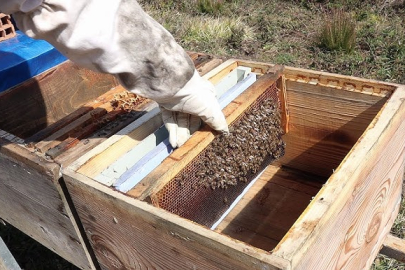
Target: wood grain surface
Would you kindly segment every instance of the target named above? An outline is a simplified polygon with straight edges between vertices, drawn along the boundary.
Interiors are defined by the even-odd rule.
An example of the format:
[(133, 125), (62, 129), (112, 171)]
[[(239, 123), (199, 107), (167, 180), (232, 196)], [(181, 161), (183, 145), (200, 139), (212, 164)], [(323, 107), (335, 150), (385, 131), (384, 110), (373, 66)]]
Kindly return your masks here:
[(228, 269), (265, 269), (274, 270), (289, 269), (287, 262), (267, 252), (255, 248), (212, 231), (207, 228), (194, 224), (169, 213), (115, 191), (82, 175), (68, 169), (64, 174), (68, 189), (71, 194), (89, 239), (103, 270), (124, 269)]
[(372, 120), (378, 114), (388, 98), (341, 90), (332, 88), (293, 81), (286, 80), (289, 116), (289, 132), (283, 138), (287, 146), (285, 155), (282, 159), (282, 163), (286, 166), (322, 176), (329, 177), (339, 165), (343, 159), (363, 133)]
[(380, 249), (380, 254), (382, 254), (396, 260), (400, 262), (405, 262), (405, 240), (401, 238), (395, 236), (389, 233), (384, 241), (381, 251)]
[(73, 112), (87, 102), (91, 101), (112, 88), (117, 85), (117, 81), (111, 76), (100, 74), (79, 68), (68, 60), (52, 69), (13, 88), (0, 94), (0, 115), (2, 115), (0, 122), (0, 128), (19, 137), (26, 138)]
[(39, 157), (20, 146), (11, 144), (5, 141), (0, 139), (0, 217), (17, 228), (59, 255), (82, 269), (91, 269), (88, 259), (69, 217), (55, 183), (59, 177), (59, 165), (45, 160)]
[(393, 94), (382, 111), (377, 116), (351, 151), (295, 224), (275, 250), (274, 254), (291, 261), (293, 269), (369, 269), (393, 223), (398, 212), (401, 195), (401, 189), (404, 169), (405, 141), (405, 123), (403, 119), (405, 108), (403, 101), (405, 96), (405, 87), (399, 87)]
[(313, 175), (304, 174), (303, 172), (271, 165), (268, 166), (260, 177), (233, 209), (217, 227), (216, 231), (230, 236), (264, 250), (270, 251), (275, 248), (321, 188), (326, 179)]

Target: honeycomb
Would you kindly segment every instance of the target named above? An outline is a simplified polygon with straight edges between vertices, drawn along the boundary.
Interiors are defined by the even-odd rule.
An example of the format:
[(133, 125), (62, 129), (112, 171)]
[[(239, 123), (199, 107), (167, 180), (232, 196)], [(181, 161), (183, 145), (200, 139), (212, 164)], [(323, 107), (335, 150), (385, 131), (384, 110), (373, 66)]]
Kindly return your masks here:
[(124, 92), (116, 94), (114, 96), (110, 103), (114, 110), (122, 110), (128, 112), (135, 110), (136, 110), (137, 106), (144, 101), (145, 101), (145, 98), (139, 96), (133, 93), (126, 91), (124, 91)]
[(204, 150), (164, 187), (151, 198), (153, 204), (180, 216), (209, 227), (213, 225), (229, 207), (232, 202), (236, 199), (250, 182), (267, 166), (273, 161), (281, 157), (284, 153), (285, 145), (281, 138), (283, 131), (281, 127), (281, 119), (279, 108), (278, 89), (274, 83), (230, 125), (231, 135), (218, 135)]

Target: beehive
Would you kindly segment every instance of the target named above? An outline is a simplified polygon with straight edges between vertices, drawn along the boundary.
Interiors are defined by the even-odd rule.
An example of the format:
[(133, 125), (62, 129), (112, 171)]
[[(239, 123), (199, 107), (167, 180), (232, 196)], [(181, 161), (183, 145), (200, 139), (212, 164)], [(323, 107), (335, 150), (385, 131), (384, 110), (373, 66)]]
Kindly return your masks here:
[[(6, 90), (0, 94), (0, 112), (2, 116), (0, 123), (0, 217), (81, 269), (94, 269), (97, 264), (93, 259), (94, 255), (83, 237), (81, 225), (61, 177), (61, 168), (66, 167), (78, 158), (122, 129), (129, 124), (157, 106), (154, 102), (137, 97), (122, 88), (113, 77), (96, 73), (80, 68), (69, 61), (66, 61), (33, 78)], [(200, 72), (205, 73), (206, 69), (216, 66), (222, 61), (205, 55), (195, 53), (191, 55)], [(61, 57), (48, 50), (50, 46), (43, 46), (44, 53), (37, 50), (33, 62), (51, 57), (60, 61)], [(11, 68), (1, 65), (0, 74), (6, 77)], [(35, 41), (27, 41), (25, 36), (18, 46)], [(28, 65), (29, 59), (22, 66)], [(22, 73), (21, 66), (16, 66)], [(5, 55), (9, 52), (1, 50)], [(39, 42), (39, 49), (43, 43)], [(27, 54), (32, 53), (28, 49)]]
[(265, 168), (241, 193), (235, 201), (221, 198), (227, 209), (211, 228), (156, 207), (152, 202), (173, 179), (213, 141), (216, 134), (206, 127), (196, 132), (185, 145), (175, 150), (170, 148), (159, 110), (154, 102), (138, 100), (124, 91), (112, 77), (93, 73), (66, 62), (23, 84), (0, 94), (0, 176), (0, 217), (83, 269), (123, 269), (150, 268), (173, 269), (367, 269), (371, 264), (392, 224), (398, 210), (403, 172), (405, 135), (404, 108), (405, 88), (401, 85), (288, 67), (278, 77), (275, 65), (232, 59), (218, 66), (221, 60), (197, 53), (189, 53), (197, 69), (216, 85), (227, 120), (231, 123), (247, 109), (270, 86), (276, 86), (284, 95), (280, 102), (282, 127), (287, 133), (282, 137), (286, 144), (285, 155)]
[[(229, 208), (211, 228), (168, 212), (153, 205), (154, 198), (191, 162), (212, 142), (216, 134), (206, 127), (196, 132), (185, 145), (173, 151), (165, 140), (166, 133), (158, 131), (162, 124), (155, 113), (126, 129), (83, 155), (63, 171), (65, 181), (88, 238), (102, 269), (160, 268), (165, 269), (332, 269), (366, 269), (370, 266), (393, 222), (399, 208), (404, 161), (405, 125), (402, 120), (405, 108), (403, 102), (405, 87), (399, 85), (315, 71), (285, 67), (283, 74), (276, 82), (277, 87), (286, 93), (286, 99), (281, 104), (285, 113), (280, 117), (287, 133), (282, 137), (286, 143), (285, 156), (268, 167), (244, 189), (237, 200), (227, 202)], [(275, 73), (275, 67), (270, 64), (237, 60), (229, 60), (205, 75), (217, 86), (218, 93), (223, 86), (231, 91), (246, 87), (222, 109), (230, 124), (275, 81), (264, 77)], [(260, 79), (250, 82), (252, 72)]]

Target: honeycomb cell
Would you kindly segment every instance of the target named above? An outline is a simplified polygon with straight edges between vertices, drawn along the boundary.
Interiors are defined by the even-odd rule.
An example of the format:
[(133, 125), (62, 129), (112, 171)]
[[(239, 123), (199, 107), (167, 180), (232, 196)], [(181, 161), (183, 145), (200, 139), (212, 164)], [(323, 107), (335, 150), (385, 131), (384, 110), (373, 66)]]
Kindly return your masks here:
[(279, 108), (278, 90), (274, 83), (230, 125), (230, 135), (219, 135), (193, 160), (177, 175), (152, 198), (154, 204), (175, 214), (209, 227), (214, 224), (243, 190), (264, 168), (284, 154), (285, 145), (281, 137), (283, 133), (281, 126), (281, 119)]

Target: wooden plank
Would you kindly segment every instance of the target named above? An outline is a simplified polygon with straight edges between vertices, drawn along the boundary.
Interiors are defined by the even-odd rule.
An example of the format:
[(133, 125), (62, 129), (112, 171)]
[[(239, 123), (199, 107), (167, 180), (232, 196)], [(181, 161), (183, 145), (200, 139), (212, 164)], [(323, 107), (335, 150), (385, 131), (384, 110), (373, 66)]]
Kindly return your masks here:
[(0, 139), (0, 217), (17, 228), (59, 255), (82, 269), (91, 269), (86, 253), (67, 213), (63, 202), (61, 196), (56, 187), (60, 174), (59, 166), (57, 164), (47, 161), (19, 146)]
[(24, 140), (16, 136), (5, 131), (0, 129), (0, 138), (4, 138), (4, 139), (9, 141), (13, 143), (22, 144), (24, 143)]
[(207, 79), (212, 83), (215, 85), (216, 84), (224, 77), (238, 67), (238, 63), (234, 60), (230, 59), (215, 68), (204, 75), (203, 77)]
[(198, 52), (188, 51), (187, 52), (188, 55), (194, 63), (195, 59), (196, 60), (199, 55), (199, 54)]
[(283, 138), (288, 146), (284, 157), (281, 159), (284, 165), (311, 173), (327, 177), (330, 176), (363, 133), (371, 121), (378, 113), (386, 102), (387, 98), (383, 97), (368, 95), (315, 85), (287, 80), (288, 109), (290, 114), (289, 121), (289, 132)]
[(243, 60), (237, 59), (234, 61), (237, 61), (237, 65), (240, 66), (248, 67), (252, 69), (252, 72), (259, 74), (273, 73), (274, 71), (275, 65), (273, 64), (264, 63), (255, 61)]
[(99, 130), (89, 137), (81, 140), (75, 147), (68, 149), (64, 152), (57, 156), (54, 160), (63, 167), (67, 167), (72, 163), (80, 158), (83, 154), (88, 152), (92, 149), (103, 143), (105, 141), (110, 137), (115, 135), (115, 134), (146, 113), (141, 108), (140, 111), (133, 111), (127, 114), (120, 116), (118, 120), (108, 124), (106, 126)]
[(194, 59), (193, 60), (194, 65), (196, 69), (197, 69), (206, 63), (210, 61), (213, 57), (209, 55), (203, 54), (197, 54), (197, 57)]
[[(147, 106), (141, 110), (147, 112), (144, 115), (127, 126), (101, 144), (97, 146), (80, 157), (77, 161), (73, 162), (70, 166), (72, 169), (77, 170), (89, 162), (95, 157), (103, 153), (107, 149), (113, 145), (120, 142), (123, 139), (128, 139), (133, 140), (129, 138), (139, 138), (135, 135), (130, 133), (134, 132), (142, 125), (146, 123), (153, 117), (157, 115), (160, 111), (156, 102), (147, 103)], [(123, 146), (124, 154), (131, 147)], [(117, 149), (111, 152), (114, 154)], [(120, 154), (116, 155), (119, 156)], [(125, 143), (122, 144), (125, 145)]]
[(69, 192), (72, 197), (96, 255), (102, 269), (132, 269), (136, 268), (145, 269), (149, 268), (160, 269), (267, 269), (271, 270), (282, 269), (289, 269), (288, 262), (268, 253), (222, 235), (203, 227), (187, 221), (165, 211), (154, 207), (144, 202), (126, 196), (73, 171), (66, 169), (64, 176)]
[(314, 85), (325, 86), (332, 88), (349, 91), (357, 92), (369, 95), (373, 95), (377, 96), (386, 97), (390, 96), (397, 86), (392, 83), (388, 83), (367, 79), (349, 76), (318, 71), (307, 70), (303, 69), (290, 67), (286, 67), (285, 74), (288, 80), (293, 81), (301, 82)]
[(101, 106), (93, 110), (79, 118), (74, 121), (63, 128), (50, 135), (50, 136), (39, 142), (35, 144), (35, 150), (42, 153), (46, 153), (50, 149), (54, 147), (60, 143), (60, 142), (69, 137), (69, 133), (75, 132), (76, 131), (91, 123), (96, 119), (108, 113), (105, 107), (110, 106), (108, 105), (104, 106)]
[(173, 149), (169, 142), (169, 139), (167, 138), (160, 143), (155, 147), (146, 155), (141, 158), (135, 165), (128, 170), (114, 183), (114, 187), (119, 191), (126, 192), (132, 188), (137, 184), (152, 171), (168, 156), (173, 152)]
[(127, 152), (134, 147), (152, 132), (163, 124), (159, 108), (158, 109), (154, 103), (153, 109), (151, 106), (149, 113), (145, 114), (123, 130), (109, 139), (101, 145), (95, 148), (83, 156), (73, 165), (78, 167), (79, 172), (90, 177), (95, 177), (108, 167), (112, 163)]
[(13, 256), (0, 236), (0, 269), (9, 270), (21, 270), (21, 269)]
[(53, 133), (64, 127), (77, 119), (87, 113), (93, 109), (93, 107), (86, 106), (80, 108), (62, 119), (50, 125), (36, 133), (26, 139), (27, 144), (35, 143), (40, 141), (51, 135)]
[(100, 96), (93, 100), (88, 102), (70, 114), (64, 117), (58, 121), (50, 125), (28, 138), (26, 140), (27, 144), (38, 142), (45, 139), (61, 129), (72, 123), (72, 122), (85, 115), (96, 108), (109, 101), (113, 98), (115, 94), (127, 91), (121, 86), (116, 86)]
[(402, 118), (405, 113), (405, 87), (398, 87), (381, 111), (371, 123), (364, 134), (326, 184), (315, 197), (307, 209), (290, 230), (273, 253), (290, 261), (293, 269), (369, 269), (393, 223), (398, 212), (401, 195), (401, 190), (404, 168), (405, 144), (405, 123)]
[(54, 159), (62, 153), (72, 148), (79, 143), (80, 140), (85, 138), (89, 136), (98, 130), (101, 126), (106, 124), (106, 123), (114, 121), (118, 117), (126, 112), (122, 110), (117, 110), (109, 112), (95, 121), (91, 123), (80, 129), (76, 129), (71, 132), (68, 137), (61, 142), (55, 146), (51, 148), (46, 151), (46, 155)]
[(115, 94), (125, 91), (122, 87), (116, 87), (98, 97), (97, 101), (91, 103), (88, 107), (94, 107), (94, 109), (83, 115), (72, 122), (66, 125), (62, 128), (51, 134), (50, 136), (35, 144), (35, 149), (40, 152), (44, 153), (50, 149), (58, 145), (62, 141), (69, 137), (70, 134), (79, 131), (84, 127), (94, 122), (99, 118), (110, 112), (114, 109), (110, 101), (112, 100)]
[(202, 76), (203, 76), (213, 69), (220, 65), (223, 62), (222, 59), (213, 59), (208, 62), (204, 63), (197, 68), (198, 73)]
[(280, 109), (281, 117), (282, 129), (284, 130), (284, 134), (289, 132), (290, 118), (289, 104), (288, 99), (286, 86), (286, 82), (285, 75), (283, 75), (279, 81), (278, 79), (278, 86), (277, 86), (280, 91), (279, 97), (280, 103)]
[(327, 180), (313, 175), (307, 175), (302, 172), (270, 165), (234, 208), (217, 227), (216, 231), (242, 241), (259, 248), (270, 251), (277, 246), (277, 245), (308, 205), (313, 197), (321, 189), (323, 182)]
[(97, 73), (84, 69), (80, 69), (69, 61), (67, 61), (44, 73), (14, 88), (0, 94), (0, 115), (2, 115), (0, 122), (0, 128), (10, 133), (22, 138), (26, 138), (32, 135), (76, 110), (89, 101), (94, 99), (117, 85), (117, 81), (111, 76)]
[[(136, 198), (144, 199), (151, 194), (159, 190), (171, 180), (176, 175), (214, 139), (214, 135), (209, 127), (205, 127), (193, 135), (182, 147), (177, 149), (166, 159), (162, 163), (162, 164), (153, 171), (136, 186), (127, 193), (127, 194)], [(254, 84), (241, 94), (224, 109), (223, 111), (229, 125), (231, 123), (270, 86), (274, 83), (277, 78), (274, 74), (266, 74), (259, 78)]]
[[(124, 182), (126, 179), (125, 174), (130, 174), (137, 169), (132, 167), (137, 167), (137, 163), (145, 157), (149, 153), (155, 149), (162, 141), (167, 140), (169, 134), (167, 130), (164, 126), (160, 126), (157, 130), (154, 129), (151, 134), (141, 141), (135, 147), (131, 149), (121, 157), (113, 163), (108, 166), (107, 168), (94, 178), (96, 180), (107, 185), (112, 185), (119, 187), (120, 183), (116, 182)], [(146, 164), (144, 161), (141, 167), (143, 170)], [(163, 150), (167, 149), (168, 145), (164, 145)], [(148, 166), (151, 166), (151, 162), (149, 162)], [(150, 158), (147, 158), (146, 161), (150, 160)]]
[(201, 53), (188, 51), (187, 53), (193, 62), (196, 69), (201, 76), (205, 75), (208, 72), (214, 68), (220, 65), (223, 61), (223, 60), (218, 58), (214, 58), (213, 56)]
[(383, 243), (382, 250), (381, 248), (380, 253), (387, 256), (400, 262), (405, 262), (405, 240), (397, 237), (389, 233)]

